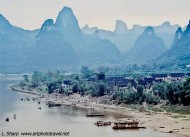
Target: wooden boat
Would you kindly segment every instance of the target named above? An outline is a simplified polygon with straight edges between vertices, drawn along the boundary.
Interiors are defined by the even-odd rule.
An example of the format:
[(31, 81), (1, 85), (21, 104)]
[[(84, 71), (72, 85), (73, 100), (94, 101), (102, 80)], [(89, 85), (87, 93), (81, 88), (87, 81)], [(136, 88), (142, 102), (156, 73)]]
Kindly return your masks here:
[(111, 122), (109, 122), (97, 121), (97, 123), (95, 123), (95, 125), (100, 126), (106, 126), (111, 125)]
[(57, 103), (49, 102), (47, 103), (48, 107), (57, 107), (62, 105), (58, 103)]
[(61, 106), (61, 104), (48, 104), (48, 107), (56, 107)]
[(132, 121), (117, 122), (114, 122), (114, 126), (112, 128), (116, 130), (123, 129), (143, 129), (141, 128), (145, 129), (147, 127), (139, 126), (139, 121), (132, 120)]
[(100, 117), (104, 116), (104, 114), (96, 113), (92, 113), (90, 114), (86, 114), (86, 117)]

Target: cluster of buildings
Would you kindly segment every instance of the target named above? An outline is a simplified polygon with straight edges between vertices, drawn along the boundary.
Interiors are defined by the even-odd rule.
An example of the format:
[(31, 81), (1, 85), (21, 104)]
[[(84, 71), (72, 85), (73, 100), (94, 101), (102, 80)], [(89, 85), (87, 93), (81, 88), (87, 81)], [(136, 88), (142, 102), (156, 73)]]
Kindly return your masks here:
[[(108, 86), (112, 88), (119, 87), (120, 89), (124, 89), (130, 87), (128, 86), (134, 87), (135, 90), (137, 86), (137, 85), (141, 85), (145, 87), (147, 89), (151, 89), (151, 88), (154, 83), (161, 82), (179, 82), (186, 81), (184, 80), (188, 77), (190, 77), (190, 73), (172, 73), (166, 74), (168, 73), (164, 73), (162, 74), (152, 74), (148, 76), (138, 76), (134, 77), (130, 76), (131, 77), (121, 76), (107, 76), (105, 77), (105, 81), (108, 85)], [(64, 80), (62, 83), (62, 88), (65, 89), (71, 89), (72, 83), (72, 81), (70, 80)], [(95, 77), (89, 77), (91, 78), (85, 79), (85, 81), (92, 82), (96, 82), (97, 80), (97, 78)]]
[[(141, 85), (147, 88), (150, 88), (154, 83), (159, 82), (180, 82), (185, 81), (186, 78), (190, 76), (190, 73), (164, 73), (162, 74), (152, 74), (148, 76), (140, 76), (132, 78), (133, 77), (117, 76), (107, 76), (105, 82), (111, 87), (121, 87), (121, 88), (130, 86), (135, 87), (138, 85)], [(96, 78), (89, 78), (88, 81), (92, 81), (95, 82), (96, 80)]]

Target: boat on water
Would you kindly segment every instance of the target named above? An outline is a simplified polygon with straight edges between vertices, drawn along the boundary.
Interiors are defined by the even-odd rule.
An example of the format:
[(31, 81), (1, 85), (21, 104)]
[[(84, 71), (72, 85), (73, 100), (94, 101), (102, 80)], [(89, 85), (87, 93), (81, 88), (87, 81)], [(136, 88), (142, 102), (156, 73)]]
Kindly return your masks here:
[(90, 114), (86, 114), (86, 117), (100, 117), (104, 116), (104, 114), (98, 113), (92, 113)]
[(112, 128), (116, 130), (123, 129), (143, 129), (147, 128), (143, 126), (139, 126), (140, 121), (135, 120), (131, 120), (129, 121), (124, 121), (114, 122), (114, 124)]
[(100, 126), (106, 126), (111, 125), (111, 122), (98, 121), (95, 123), (95, 125)]
[(48, 107), (58, 107), (62, 105), (60, 103), (48, 102), (47, 103)]

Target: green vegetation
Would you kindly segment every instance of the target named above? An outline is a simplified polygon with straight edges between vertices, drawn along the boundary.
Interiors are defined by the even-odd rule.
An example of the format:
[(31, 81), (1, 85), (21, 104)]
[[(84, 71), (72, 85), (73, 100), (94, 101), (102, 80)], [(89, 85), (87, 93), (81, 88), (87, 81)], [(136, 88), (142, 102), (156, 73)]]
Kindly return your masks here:
[(180, 96), (182, 104), (186, 105), (190, 105), (190, 78), (188, 78), (184, 84), (183, 86), (183, 90), (181, 92)]
[[(137, 104), (141, 105), (145, 102), (152, 105), (156, 105), (161, 102), (166, 102), (167, 105), (190, 105), (190, 77), (184, 82), (160, 82), (154, 83), (148, 88), (144, 86), (137, 83), (133, 84), (129, 82), (128, 85), (123, 87), (115, 85), (115, 83), (111, 85), (108, 83), (108, 79), (105, 73), (106, 73), (107, 69), (105, 68), (100, 68), (105, 72), (95, 72), (91, 70), (86, 66), (83, 66), (80, 73), (67, 75), (63, 72), (57, 71), (49, 71), (44, 73), (37, 71), (34, 72), (30, 78), (27, 74), (23, 76), (24, 80), (18, 85), (23, 89), (30, 90), (34, 89), (40, 92), (45, 92), (50, 94), (55, 93), (69, 95), (75, 93), (82, 95), (80, 96), (86, 95), (90, 95), (93, 97), (100, 97), (105, 95), (109, 96), (109, 101), (113, 101), (113, 100), (119, 104), (123, 103), (128, 105), (133, 104)], [(162, 111), (164, 110), (154, 107), (148, 106), (148, 109), (155, 111)], [(133, 81), (136, 82), (136, 77), (132, 77)], [(173, 111), (178, 111), (175, 107)], [(170, 108), (165, 108), (169, 110), (170, 112)]]
[(24, 81), (29, 82), (29, 76), (28, 75), (24, 75), (24, 77), (23, 75)]
[(123, 90), (122, 89), (114, 92), (113, 97), (112, 99), (114, 100), (118, 100), (120, 102), (130, 104), (138, 104), (143, 105), (141, 104), (145, 101), (149, 104), (153, 104), (155, 105), (159, 103), (159, 99), (155, 96), (150, 93), (146, 93), (143, 87), (144, 86), (138, 85), (137, 86), (136, 91), (132, 90), (132, 88), (130, 88)]
[(91, 78), (89, 77), (93, 76), (93, 71), (88, 68), (87, 66), (83, 66), (81, 69), (81, 72), (84, 78)]
[(183, 83), (182, 82), (180, 83), (158, 83), (153, 86), (153, 90), (154, 94), (157, 94), (161, 99), (169, 101), (167, 102), (173, 105), (177, 104), (190, 105), (190, 78), (186, 78), (188, 79)]
[(176, 106), (177, 105), (170, 106), (166, 105), (168, 106), (162, 106), (161, 108), (167, 111), (168, 112), (174, 113), (185, 114), (190, 114), (190, 107), (188, 106), (178, 106), (180, 105)]
[(158, 107), (156, 107), (153, 105), (148, 105), (147, 108), (148, 110), (156, 112), (163, 112), (164, 110)]

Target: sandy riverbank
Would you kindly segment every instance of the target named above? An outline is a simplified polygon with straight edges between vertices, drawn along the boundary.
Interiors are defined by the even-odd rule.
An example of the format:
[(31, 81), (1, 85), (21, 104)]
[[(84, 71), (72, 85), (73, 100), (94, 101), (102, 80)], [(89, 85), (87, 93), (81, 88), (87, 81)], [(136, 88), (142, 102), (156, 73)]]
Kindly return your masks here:
[(4, 74), (0, 73), (0, 81), (11, 81), (9, 80), (14, 81), (19, 81), (23, 80), (23, 76), (26, 75), (32, 75), (28, 73), (18, 74)]
[(141, 121), (141, 123), (143, 126), (151, 128), (158, 131), (182, 135), (188, 137), (190, 137), (190, 113), (189, 115), (185, 115), (173, 113), (161, 112), (155, 112), (147, 110), (148, 111), (143, 111), (139, 109), (133, 109), (126, 106), (119, 105), (115, 105), (113, 101), (108, 101), (107, 96), (101, 97), (93, 97), (93, 98), (89, 96), (80, 96), (79, 94), (75, 94), (68, 96), (58, 95), (54, 94), (48, 95), (50, 94), (40, 94), (36, 91), (29, 91), (23, 90), (16, 88), (18, 89), (13, 89), (15, 90), (24, 93), (34, 94), (36, 95), (43, 96), (43, 98), (41, 97), (42, 98), (39, 97), (38, 101), (50, 101), (56, 103), (58, 103), (64, 105), (70, 105), (78, 107), (85, 108), (89, 109), (93, 111), (103, 111), (121, 114), (126, 116), (126, 117), (130, 116)]

